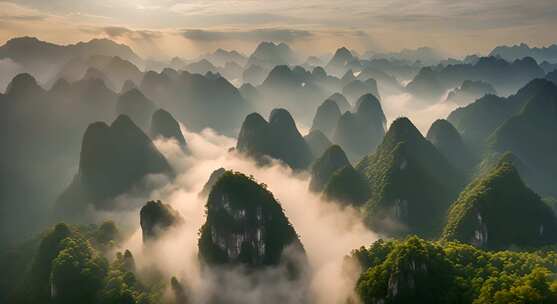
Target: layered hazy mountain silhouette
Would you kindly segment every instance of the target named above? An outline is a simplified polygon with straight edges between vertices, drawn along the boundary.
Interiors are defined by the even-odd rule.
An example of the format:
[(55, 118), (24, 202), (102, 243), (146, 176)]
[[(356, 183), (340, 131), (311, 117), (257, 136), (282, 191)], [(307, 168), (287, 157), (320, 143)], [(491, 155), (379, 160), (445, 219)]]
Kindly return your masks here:
[(410, 80), (415, 77), (423, 66), (420, 62), (409, 62), (405, 60), (389, 59), (382, 58), (380, 59), (374, 59), (362, 61), (363, 69), (364, 74), (366, 68), (370, 68), (376, 70), (381, 71), (396, 78), (396, 79), (400, 81), (405, 80)]
[(466, 105), (486, 95), (495, 95), (497, 94), (494, 88), (488, 83), (481, 81), (477, 81), (465, 80), (461, 86), (449, 92), (446, 101), (460, 105)]
[(256, 48), (253, 53), (249, 57), (247, 62), (247, 66), (254, 65), (271, 68), (278, 65), (284, 65), (293, 64), (297, 62), (297, 57), (292, 50), (287, 44), (283, 43), (265, 42), (261, 42)]
[(367, 94), (373, 94), (377, 99), (381, 99), (378, 88), (377, 83), (374, 79), (371, 78), (363, 81), (356, 79), (346, 84), (342, 89), (342, 93), (350, 102), (355, 103), (362, 95)]
[(80, 156), (79, 169), (73, 180), (66, 190), (61, 194), (57, 202), (56, 211), (64, 216), (76, 215), (76, 212), (82, 212), (89, 207), (104, 210), (115, 210), (121, 208), (131, 208), (135, 206), (123, 205), (113, 202), (114, 198), (129, 191), (136, 187), (139, 192), (141, 188), (141, 181), (150, 174), (162, 174), (171, 176), (173, 172), (165, 158), (154, 145), (149, 137), (125, 115), (120, 115), (110, 126), (103, 122), (92, 123), (87, 129), (83, 137)]
[(193, 62), (184, 66), (183, 69), (191, 73), (195, 73), (204, 75), (208, 72), (218, 72), (218, 68), (212, 63), (206, 59), (202, 59), (196, 62)]
[(335, 101), (331, 99), (327, 99), (318, 107), (312, 124), (311, 130), (318, 130), (324, 133), (327, 137), (331, 138), (333, 135), (337, 125), (338, 120), (341, 116), (341, 112), (338, 105)]
[(350, 159), (354, 161), (358, 160), (362, 157), (374, 151), (385, 135), (386, 119), (379, 101), (373, 94), (364, 94), (357, 100), (354, 113), (350, 112), (346, 112), (339, 118), (334, 131), (333, 142), (341, 146), (347, 153)]
[(548, 153), (554, 149), (555, 142), (553, 137), (547, 135), (549, 131), (555, 129), (555, 98), (557, 98), (557, 87), (552, 82), (542, 79), (537, 79), (532, 81), (513, 95), (506, 98), (489, 95), (482, 98), (464, 108), (458, 109), (449, 115), (448, 119), (462, 135), (464, 141), (478, 153), (486, 154), (493, 159), (495, 155), (501, 155), (507, 151), (512, 152), (524, 165), (518, 168), (527, 185), (539, 193), (547, 195), (554, 195), (554, 188), (549, 181), (554, 179), (553, 175), (555, 163)]
[(404, 88), (398, 79), (390, 74), (386, 72), (382, 69), (370, 65), (363, 68), (358, 74), (357, 78), (361, 80), (372, 79), (376, 80), (378, 88), (378, 91), (383, 92), (384, 95), (399, 94), (404, 92)]
[(272, 110), (268, 122), (257, 113), (249, 114), (245, 119), (238, 137), (236, 148), (238, 151), (256, 159), (261, 163), (267, 162), (267, 157), (273, 158), (282, 161), (294, 169), (307, 169), (314, 157), (309, 146), (297, 129), (295, 121), (287, 110), (281, 108)]
[(521, 110), (532, 98), (551, 87), (549, 81), (538, 79), (530, 82), (519, 90), (514, 94), (506, 98), (493, 95), (487, 95), (464, 107), (455, 110), (448, 116), (448, 120), (457, 128), (462, 135), (464, 140), (480, 148), (486, 146), (486, 140), (493, 131), (506, 120)]
[(187, 144), (183, 134), (180, 127), (179, 122), (168, 112), (162, 109), (157, 109), (153, 114), (150, 120), (150, 125), (149, 134), (153, 139), (160, 138), (175, 140), (183, 149), (187, 149)]
[(126, 115), (132, 119), (136, 125), (137, 125), (145, 131), (149, 128), (151, 121), (151, 117), (156, 109), (157, 107), (154, 102), (147, 98), (137, 89), (132, 89), (119, 96), (116, 106), (117, 115)]
[[(6, 190), (2, 192), (2, 205), (8, 217), (3, 222), (8, 226), (1, 232), (10, 231), (10, 220), (17, 220), (26, 216), (41, 217), (37, 214), (45, 213), (49, 205), (72, 178), (74, 167), (78, 164), (81, 139), (89, 123), (95, 121), (106, 121), (114, 119), (116, 106), (117, 95), (105, 86), (103, 82), (96, 79), (82, 80), (72, 83), (62, 80), (58, 81), (50, 90), (44, 90), (30, 74), (20, 74), (12, 80), (4, 94), (0, 94), (0, 126), (0, 131), (4, 146), (1, 159), (2, 167), (2, 183)], [(35, 224), (40, 225), (41, 221), (33, 221), (25, 228), (20, 228), (22, 232), (36, 229)]]
[(331, 100), (335, 101), (341, 112), (342, 113), (343, 113), (350, 110), (352, 108), (350, 103), (348, 101), (345, 96), (338, 92), (336, 92), (327, 98), (327, 100)]
[(268, 74), (270, 70), (267, 69), (255, 64), (252, 64), (242, 72), (242, 78), (245, 83), (248, 83), (254, 85), (259, 85), (264, 81)]
[(228, 63), (232, 62), (237, 64), (243, 67), (247, 62), (247, 57), (235, 50), (227, 50), (219, 48), (213, 52), (204, 56), (202, 56), (217, 66), (224, 66)]
[(27, 65), (36, 62), (40, 62), (61, 63), (74, 57), (88, 57), (94, 55), (116, 56), (137, 63), (141, 62), (139, 56), (132, 51), (127, 45), (119, 44), (107, 39), (94, 39), (87, 42), (80, 42), (76, 44), (63, 45), (59, 45), (43, 41), (33, 37), (21, 37), (8, 40), (4, 45), (0, 47), (0, 58), (11, 58), (15, 61)]
[(332, 144), (330, 140), (324, 133), (319, 130), (313, 130), (303, 137), (309, 147), (311, 152), (314, 157), (317, 157), (323, 154)]
[(504, 94), (510, 94), (515, 92), (519, 88), (523, 86), (533, 79), (543, 77), (545, 73), (536, 62), (533, 58), (528, 57), (509, 62), (499, 58), (493, 57), (482, 57), (474, 64), (460, 64), (437, 67), (432, 68), (428, 67), (421, 69), (419, 73), (406, 87), (409, 92), (429, 103), (436, 103), (443, 94), (447, 91), (461, 85), (466, 80), (483, 81), (491, 84), (497, 92)]
[(59, 79), (64, 79), (70, 82), (73, 82), (84, 78), (90, 69), (93, 68), (99, 71), (105, 79), (105, 84), (114, 91), (119, 92), (126, 81), (130, 81), (135, 85), (139, 84), (143, 76), (143, 72), (135, 65), (129, 61), (116, 56), (93, 55), (89, 57), (74, 57), (62, 66), (52, 80), (54, 82)]
[(506, 60), (512, 61), (526, 57), (531, 57), (539, 62), (546, 61), (550, 62), (555, 63), (557, 62), (557, 44), (553, 44), (546, 47), (531, 47), (524, 43), (518, 45), (508, 46), (497, 46), (490, 52), (489, 56), (495, 56), (500, 57)]
[(274, 67), (269, 73), (267, 77), (258, 89), (263, 94), (265, 102), (269, 108), (282, 107), (287, 108), (298, 119), (302, 121), (311, 121), (311, 113), (316, 106), (324, 100), (328, 93), (315, 82), (313, 81), (311, 73), (298, 66), (291, 68), (285, 65), (280, 65)]
[(98, 55), (114, 57), (118, 57), (136, 64), (142, 64), (142, 60), (132, 49), (125, 45), (116, 43), (107, 39), (94, 39), (87, 42), (80, 42), (75, 44), (61, 45), (45, 42), (33, 37), (19, 37), (8, 40), (4, 45), (0, 46), (0, 59), (9, 58), (21, 65), (24, 69), (42, 80), (46, 81), (57, 73), (58, 67), (75, 58), (87, 58), (91, 56)]
[(325, 67), (328, 72), (334, 75), (340, 76), (344, 74), (349, 70), (350, 70), (350, 66), (353, 62), (359, 60), (353, 56), (351, 52), (345, 46), (336, 50), (333, 56), (330, 60)]
[(383, 53), (372, 53), (367, 55), (374, 59), (386, 59), (390, 60), (403, 61), (412, 63), (417, 62), (423, 65), (435, 65), (442, 61), (446, 57), (439, 51), (429, 47), (422, 47), (414, 49), (404, 49), (399, 52)]
[(458, 132), (451, 123), (443, 119), (439, 119), (433, 123), (427, 133), (426, 137), (453, 166), (463, 171), (468, 171), (472, 170), (475, 164), (475, 157), (471, 149), (466, 146)]
[(141, 91), (150, 99), (157, 102), (157, 104), (175, 115), (178, 120), (184, 122), (186, 126), (192, 130), (197, 131), (210, 127), (219, 132), (232, 135), (238, 132), (243, 117), (251, 111), (252, 107), (242, 96), (237, 88), (224, 78), (219, 75), (208, 75), (192, 74), (186, 71), (180, 72), (170, 69), (166, 69), (159, 73), (151, 71), (146, 73), (140, 85)]

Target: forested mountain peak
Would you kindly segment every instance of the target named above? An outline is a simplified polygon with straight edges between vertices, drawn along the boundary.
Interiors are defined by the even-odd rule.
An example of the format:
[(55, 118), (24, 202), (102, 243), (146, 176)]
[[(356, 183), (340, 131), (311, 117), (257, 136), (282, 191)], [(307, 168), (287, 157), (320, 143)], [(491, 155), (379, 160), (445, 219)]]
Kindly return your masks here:
[(324, 154), (315, 161), (312, 167), (312, 178), (310, 184), (310, 190), (317, 192), (322, 191), (324, 187), (335, 172), (340, 169), (350, 164), (350, 163), (346, 155), (340, 146), (336, 145), (333, 145), (327, 149)]
[(402, 226), (389, 228), (389, 233), (416, 233), (429, 237), (437, 235), (440, 231), (442, 219), (451, 202), (457, 194), (463, 182), (463, 177), (431, 143), (425, 139), (408, 118), (402, 117), (395, 120), (391, 125), (375, 154), (368, 155), (358, 163), (356, 169), (368, 178), (372, 195), (370, 200), (366, 205), (366, 213), (368, 217), (368, 223), (374, 227), (387, 219), (398, 221)]
[(519, 174), (508, 157), (504, 157), (498, 164), (488, 172), (471, 183), (460, 195), (449, 211), (448, 222), (443, 233), (443, 238), (447, 240), (456, 240), (469, 243), (479, 247), (491, 249), (505, 249), (511, 246), (530, 247), (552, 244), (557, 242), (557, 219), (551, 209), (541, 201), (540, 197), (527, 187), (522, 180)]

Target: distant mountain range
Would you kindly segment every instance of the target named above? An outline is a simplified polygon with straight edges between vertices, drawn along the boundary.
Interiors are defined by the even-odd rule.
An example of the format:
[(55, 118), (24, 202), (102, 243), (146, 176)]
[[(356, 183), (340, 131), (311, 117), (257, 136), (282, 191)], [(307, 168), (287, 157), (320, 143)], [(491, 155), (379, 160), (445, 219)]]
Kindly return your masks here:
[(494, 57), (482, 57), (474, 64), (460, 64), (444, 66), (428, 67), (423, 68), (406, 87), (407, 91), (424, 100), (429, 104), (438, 102), (440, 98), (449, 90), (461, 86), (466, 80), (481, 81), (491, 84), (498, 93), (505, 95), (511, 94), (535, 78), (543, 78), (545, 73), (535, 60), (530, 57), (527, 57), (510, 62)]
[(540, 62), (547, 61), (551, 63), (557, 63), (557, 44), (553, 44), (546, 47), (530, 47), (528, 44), (522, 43), (518, 45), (508, 46), (497, 46), (490, 52), (489, 56), (497, 56), (509, 61), (512, 61), (526, 57), (531, 57)]
[(431, 65), (436, 65), (447, 57), (439, 51), (429, 47), (421, 47), (416, 49), (404, 49), (399, 52), (385, 53), (375, 53), (371, 52), (364, 54), (364, 56), (373, 59), (381, 59), (398, 60), (402, 60), (407, 61), (411, 63), (418, 62), (424, 66)]
[(112, 57), (116, 56), (129, 61), (137, 65), (142, 65), (142, 60), (132, 49), (125, 45), (116, 43), (107, 39), (94, 39), (87, 42), (80, 42), (75, 44), (61, 45), (45, 42), (33, 37), (21, 37), (8, 40), (4, 45), (0, 46), (0, 59), (5, 58), (10, 58), (16, 62), (31, 70), (44, 68), (51, 66), (63, 64), (74, 58), (87, 58), (94, 55), (108, 56)]

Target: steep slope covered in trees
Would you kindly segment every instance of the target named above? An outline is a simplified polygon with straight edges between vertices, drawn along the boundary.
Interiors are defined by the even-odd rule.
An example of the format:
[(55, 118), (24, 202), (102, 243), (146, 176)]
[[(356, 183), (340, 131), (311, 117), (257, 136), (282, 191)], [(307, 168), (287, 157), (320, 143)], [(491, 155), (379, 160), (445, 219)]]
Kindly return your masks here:
[(497, 166), (471, 183), (461, 194), (452, 206), (448, 216), (448, 222), (443, 233), (443, 239), (461, 241), (480, 247), (490, 249), (504, 249), (514, 245), (521, 247), (534, 247), (557, 243), (557, 219), (549, 206), (545, 205), (538, 195), (525, 186), (517, 171), (509, 160), (503, 159)]
[(411, 122), (406, 118), (398, 118), (391, 125), (382, 143), (378, 148), (376, 153), (365, 157), (355, 168), (368, 178), (372, 195), (364, 207), (368, 223), (376, 229), (385, 230), (389, 233), (399, 234), (412, 233), (428, 237), (434, 237), (440, 232), (445, 214), (450, 204), (458, 193), (464, 181), (461, 175), (431, 143), (425, 139)]

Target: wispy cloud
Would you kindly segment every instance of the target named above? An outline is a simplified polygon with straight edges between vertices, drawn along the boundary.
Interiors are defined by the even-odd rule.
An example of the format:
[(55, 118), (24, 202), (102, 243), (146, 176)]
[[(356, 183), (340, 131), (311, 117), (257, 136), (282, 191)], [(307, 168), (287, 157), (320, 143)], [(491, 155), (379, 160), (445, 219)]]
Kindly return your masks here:
[(109, 26), (101, 28), (102, 32), (103, 32), (111, 38), (119, 38), (124, 37), (133, 40), (151, 40), (162, 37), (163, 33), (159, 31), (149, 30), (133, 30), (125, 27), (117, 26)]
[(187, 30), (184, 30), (182, 34), (186, 39), (199, 42), (211, 42), (229, 40), (258, 41), (266, 40), (267, 41), (276, 41), (291, 42), (298, 39), (306, 39), (314, 36), (311, 32), (303, 30), (283, 29), (257, 29), (245, 31), (215, 31), (195, 29), (191, 29)]

